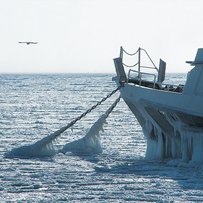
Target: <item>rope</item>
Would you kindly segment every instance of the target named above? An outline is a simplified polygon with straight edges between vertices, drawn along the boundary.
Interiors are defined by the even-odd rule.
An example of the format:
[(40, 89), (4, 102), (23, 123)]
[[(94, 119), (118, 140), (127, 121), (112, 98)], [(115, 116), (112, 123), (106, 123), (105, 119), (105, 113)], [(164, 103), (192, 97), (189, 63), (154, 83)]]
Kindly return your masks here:
[(129, 53), (122, 48), (122, 51), (128, 55), (131, 56), (136, 55), (138, 53), (139, 49), (134, 53)]
[(125, 66), (131, 68), (136, 66), (137, 65), (139, 64), (137, 63), (133, 65), (126, 65), (125, 63), (121, 63)]
[[(158, 69), (149, 55), (145, 49), (141, 48), (140, 48), (134, 53), (129, 53), (122, 48), (124, 47), (121, 47), (121, 54), (120, 55), (123, 60), (123, 52), (128, 55), (131, 56), (132, 56), (136, 55), (139, 51), (144, 51), (149, 59), (153, 65), (155, 67), (150, 67), (152, 69), (156, 69), (158, 72)], [(128, 65), (124, 63), (122, 64), (125, 66), (130, 68), (134, 67), (139, 64), (139, 62), (133, 65)], [(144, 67), (149, 68), (145, 66), (144, 66), (141, 67)]]
[[(128, 55), (130, 56), (134, 56), (135, 55), (139, 52), (140, 48), (134, 53), (129, 53), (122, 48), (124, 47), (121, 47), (121, 52), (122, 54), (121, 55), (123, 59), (123, 52)], [(122, 62), (124, 66), (131, 68), (136, 66), (136, 64), (137, 66), (139, 62), (133, 65), (128, 65)]]
[[(66, 130), (72, 126), (79, 120), (80, 120), (84, 117), (94, 109), (98, 106), (102, 104), (103, 102), (114, 94), (120, 89), (124, 86), (121, 86), (123, 85), (119, 86), (105, 97), (100, 101), (98, 102), (85, 112), (80, 115), (80, 116), (75, 118), (75, 119), (65, 126), (56, 131), (50, 135), (53, 138), (51, 139), (55, 139), (57, 137)], [(116, 99), (115, 105), (113, 105), (111, 112), (113, 109), (114, 108), (120, 99), (120, 97), (119, 95), (119, 100), (117, 101)]]

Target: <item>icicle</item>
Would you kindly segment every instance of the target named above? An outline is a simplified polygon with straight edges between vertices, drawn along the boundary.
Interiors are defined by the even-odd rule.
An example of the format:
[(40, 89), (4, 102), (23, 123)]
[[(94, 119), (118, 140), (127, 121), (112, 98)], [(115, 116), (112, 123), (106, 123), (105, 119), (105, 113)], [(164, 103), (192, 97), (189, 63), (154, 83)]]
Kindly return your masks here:
[(110, 107), (93, 125), (89, 130), (87, 134), (82, 138), (66, 144), (61, 151), (62, 153), (71, 152), (83, 154), (96, 153), (100, 153), (102, 152), (102, 148), (101, 144), (100, 135), (99, 136), (100, 131), (103, 131), (103, 126), (106, 122), (107, 124), (106, 120), (109, 115), (115, 107), (119, 101), (120, 100), (120, 96)]

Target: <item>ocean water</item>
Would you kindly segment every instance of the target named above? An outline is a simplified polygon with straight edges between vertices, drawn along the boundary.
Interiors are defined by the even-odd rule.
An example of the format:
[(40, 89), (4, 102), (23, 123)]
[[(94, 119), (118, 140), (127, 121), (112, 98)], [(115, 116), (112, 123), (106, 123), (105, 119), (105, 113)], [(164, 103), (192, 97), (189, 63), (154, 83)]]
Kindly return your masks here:
[[(66, 125), (91, 107), (117, 87), (112, 80), (113, 74), (11, 74), (1, 74), (0, 79), (0, 202), (203, 202), (203, 166), (199, 165), (179, 163), (179, 160), (170, 160), (158, 161), (145, 159), (146, 141), (141, 129), (136, 119), (122, 99), (108, 116), (102, 119), (106, 111), (120, 94), (115, 94), (59, 136), (52, 142), (47, 144), (43, 149), (53, 156), (38, 152), (36, 156), (31, 156), (33, 150), (41, 150), (35, 146), (31, 147), (34, 143), (50, 135), (57, 130)], [(165, 83), (174, 82), (178, 84), (184, 83), (187, 74), (169, 74)], [(24, 156), (6, 156), (11, 150), (28, 145), (28, 149), (22, 152)]]

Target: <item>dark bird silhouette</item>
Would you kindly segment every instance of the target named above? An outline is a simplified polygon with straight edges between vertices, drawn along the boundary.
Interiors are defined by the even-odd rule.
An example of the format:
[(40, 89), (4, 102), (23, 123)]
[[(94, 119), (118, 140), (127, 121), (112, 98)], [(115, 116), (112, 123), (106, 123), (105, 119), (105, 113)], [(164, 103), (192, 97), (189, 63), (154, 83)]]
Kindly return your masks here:
[(25, 42), (17, 42), (20, 43), (29, 45), (32, 44), (38, 44), (38, 42), (34, 42), (29, 41)]

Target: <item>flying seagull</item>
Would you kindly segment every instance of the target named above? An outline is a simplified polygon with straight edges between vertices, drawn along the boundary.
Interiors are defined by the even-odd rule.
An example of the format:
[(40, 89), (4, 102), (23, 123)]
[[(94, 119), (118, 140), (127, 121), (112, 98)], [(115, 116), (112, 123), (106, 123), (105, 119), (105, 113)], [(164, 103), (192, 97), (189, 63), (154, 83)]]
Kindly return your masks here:
[(17, 42), (20, 43), (29, 45), (32, 44), (38, 44), (38, 42), (34, 42), (29, 41), (25, 42)]

